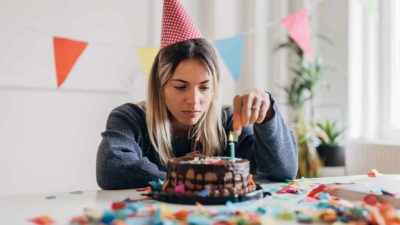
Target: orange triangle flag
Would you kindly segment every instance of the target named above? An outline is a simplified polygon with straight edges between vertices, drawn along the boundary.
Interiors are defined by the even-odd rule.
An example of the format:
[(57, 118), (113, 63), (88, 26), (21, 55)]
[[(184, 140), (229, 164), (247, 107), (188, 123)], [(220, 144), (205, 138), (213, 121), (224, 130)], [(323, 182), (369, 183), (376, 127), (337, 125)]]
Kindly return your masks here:
[(57, 79), (57, 85), (59, 89), (68, 76), (70, 71), (81, 54), (86, 47), (88, 42), (77, 41), (65, 38), (57, 37), (53, 37), (55, 60)]

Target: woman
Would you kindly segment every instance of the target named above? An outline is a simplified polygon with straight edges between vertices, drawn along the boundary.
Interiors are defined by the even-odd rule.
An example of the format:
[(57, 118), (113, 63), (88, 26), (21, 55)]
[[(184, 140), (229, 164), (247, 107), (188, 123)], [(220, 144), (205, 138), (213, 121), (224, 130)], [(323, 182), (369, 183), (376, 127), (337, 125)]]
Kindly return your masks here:
[(221, 109), (219, 98), (219, 71), (215, 51), (209, 42), (201, 38), (195, 38), (169, 45), (160, 50), (153, 65), (148, 84), (148, 98), (146, 104), (125, 104), (113, 110), (108, 119), (106, 131), (102, 133), (103, 139), (99, 147), (97, 158), (97, 181), (99, 186), (104, 189), (115, 189), (134, 188), (147, 186), (149, 181), (166, 178), (166, 164), (169, 159), (182, 156), (192, 151), (197, 150), (208, 156), (218, 155), (229, 156), (229, 150), (227, 144), (227, 134), (233, 129), (240, 134), (236, 147), (236, 157), (249, 159), (251, 166), (251, 172), (264, 176), (269, 179), (281, 181), (287, 179), (293, 179), (297, 172), (297, 150), (295, 140), (291, 132), (284, 123), (282, 118), (270, 94), (257, 90), (250, 90), (234, 98), (233, 109), (229, 107)]

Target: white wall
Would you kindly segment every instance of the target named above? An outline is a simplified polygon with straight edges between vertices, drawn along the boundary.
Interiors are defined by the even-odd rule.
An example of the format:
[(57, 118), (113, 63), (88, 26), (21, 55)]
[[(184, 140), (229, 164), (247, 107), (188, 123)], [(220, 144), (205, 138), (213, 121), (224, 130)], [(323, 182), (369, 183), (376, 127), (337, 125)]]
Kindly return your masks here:
[[(0, 81), (2, 76), (12, 78), (11, 85), (0, 83), (0, 195), (30, 192), (63, 191), (97, 189), (95, 177), (95, 159), (98, 145), (101, 139), (100, 134), (104, 129), (108, 113), (115, 107), (126, 102), (133, 102), (145, 99), (145, 80), (138, 64), (138, 59), (135, 53), (136, 47), (151, 46), (158, 46), (160, 38), (162, 0), (121, 0), (117, 1), (97, 0), (77, 1), (54, 0), (36, 1), (22, 0), (12, 1), (0, 0)], [(206, 38), (213, 40), (230, 37), (245, 31), (246, 47), (242, 74), (238, 82), (233, 81), (225, 65), (221, 62), (222, 72), (222, 103), (229, 104), (235, 93), (253, 87), (269, 90), (277, 99), (282, 110), (286, 115), (282, 87), (288, 80), (285, 52), (272, 53), (275, 46), (285, 38), (285, 33), (279, 23), (266, 29), (265, 24), (278, 20), (300, 8), (303, 2), (295, 1), (221, 0), (188, 0), (181, 0)], [(88, 41), (89, 45), (73, 69), (63, 87), (59, 90), (55, 87), (55, 73), (51, 39), (53, 34)], [(337, 87), (342, 87), (345, 75), (345, 38), (348, 34), (343, 30), (335, 30), (332, 34), (342, 44), (339, 50), (321, 47), (321, 52), (338, 51), (331, 55), (344, 69), (330, 79), (338, 82)], [(325, 26), (346, 26), (345, 18), (336, 25), (337, 19), (333, 13), (328, 14), (330, 7), (346, 7), (346, 0), (324, 2), (325, 6), (319, 6), (316, 10), (324, 10), (318, 16), (322, 30)], [(340, 96), (340, 104), (346, 98), (340, 88), (334, 87), (334, 93)], [(18, 47), (22, 42), (27, 48), (27, 53)], [(254, 28), (256, 32), (246, 32)]]
[[(0, 85), (0, 177), (0, 195), (30, 192), (61, 191), (98, 189), (95, 178), (95, 159), (98, 145), (101, 139), (100, 134), (104, 129), (108, 114), (115, 107), (126, 102), (133, 102), (145, 99), (146, 82), (140, 69), (135, 47), (158, 46), (160, 40), (162, 1), (157, 0), (147, 1), (138, 0), (104, 1), (91, 0), (85, 1), (32, 1), (22, 0), (10, 2), (1, 0), (0, 5), (0, 31), (4, 41), (0, 43)], [(220, 2), (208, 1), (201, 5), (197, 0), (182, 1), (206, 37), (212, 40), (230, 37), (249, 27), (254, 27), (252, 21), (244, 25), (237, 21), (242, 21), (242, 17), (253, 13), (255, 2), (241, 14), (242, 1), (237, 1), (233, 4), (229, 1)], [(89, 44), (71, 71), (68, 78), (59, 91), (55, 86), (56, 82), (52, 44), (52, 35), (85, 41)], [(236, 88), (242, 87), (235, 84), (225, 65), (222, 63), (223, 103), (231, 103)], [(248, 57), (253, 54), (251, 49), (246, 49)], [(247, 79), (244, 74), (240, 83)], [(253, 86), (255, 80), (246, 86)], [(214, 18), (206, 21), (202, 18)], [(245, 65), (246, 69), (253, 65)], [(265, 88), (261, 82), (260, 88)], [(246, 76), (253, 77), (253, 73)]]
[(332, 44), (317, 38), (314, 38), (317, 53), (321, 55), (325, 63), (331, 67), (325, 74), (316, 92), (317, 93), (313, 102), (314, 108), (314, 118), (318, 120), (328, 119), (331, 121), (336, 120), (340, 127), (345, 128), (348, 123), (348, 42), (348, 1), (344, 0), (332, 1), (325, 0), (320, 2), (317, 7), (314, 7), (313, 16), (313, 21), (317, 28), (313, 34), (321, 34), (329, 38), (332, 42)]
[[(148, 18), (152, 17), (149, 10), (149, 2), (140, 0), (100, 1), (96, 0), (80, 1), (29, 1), (25, 0), (13, 1), (0, 0), (0, 80), (5, 81), (0, 86), (0, 195), (27, 192), (60, 191), (91, 189), (97, 189), (95, 177), (95, 157), (108, 114), (113, 108), (123, 103), (145, 99), (145, 80), (138, 66), (135, 47), (151, 45)], [(88, 45), (60, 90), (56, 88), (54, 61), (52, 49), (52, 39), (53, 35), (88, 41)], [(26, 52), (18, 46), (26, 46)]]

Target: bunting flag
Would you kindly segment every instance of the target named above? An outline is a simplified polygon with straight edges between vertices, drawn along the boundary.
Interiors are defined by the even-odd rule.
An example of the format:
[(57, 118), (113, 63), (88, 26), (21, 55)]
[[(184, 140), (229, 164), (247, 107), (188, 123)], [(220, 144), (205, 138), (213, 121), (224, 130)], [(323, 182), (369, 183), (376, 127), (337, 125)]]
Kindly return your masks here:
[(58, 88), (60, 88), (68, 76), (70, 71), (81, 54), (86, 47), (87, 46), (87, 42), (78, 41), (65, 38), (57, 37), (53, 37), (54, 53), (55, 57), (55, 61), (57, 80), (57, 84)]
[(218, 51), (231, 73), (234, 79), (234, 80), (238, 80), (241, 70), (241, 65), (244, 46), (244, 36), (242, 35), (238, 35), (231, 38), (213, 41)]
[(312, 57), (313, 54), (311, 40), (311, 36), (308, 11), (305, 9), (300, 11), (299, 11), (288, 16), (284, 18), (281, 22), (284, 27), (285, 27), (288, 34), (299, 46), (308, 56)]
[(142, 48), (137, 48), (137, 53), (139, 57), (140, 60), (140, 64), (146, 79), (148, 79), (148, 78), (150, 74), (152, 65), (157, 54), (159, 50), (159, 48), (153, 47), (144, 47)]

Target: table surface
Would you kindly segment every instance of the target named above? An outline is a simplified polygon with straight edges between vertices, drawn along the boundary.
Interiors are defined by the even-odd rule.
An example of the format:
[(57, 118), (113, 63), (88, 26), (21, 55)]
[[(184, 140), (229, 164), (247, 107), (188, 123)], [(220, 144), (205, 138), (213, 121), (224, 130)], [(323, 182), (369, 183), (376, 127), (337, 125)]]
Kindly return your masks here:
[[(127, 198), (134, 199), (144, 198), (141, 193), (133, 189), (121, 190), (109, 191), (101, 190), (79, 191), (64, 193), (23, 194), (11, 196), (0, 196), (0, 217), (2, 221), (7, 221), (7, 225), (22, 224), (34, 224), (28, 220), (34, 218), (41, 216), (47, 216), (56, 221), (56, 224), (68, 224), (72, 217), (83, 215), (83, 209), (88, 208), (100, 211), (110, 208), (112, 202), (121, 201)], [(252, 202), (244, 207), (256, 207), (263, 204), (272, 203), (280, 204), (288, 208), (305, 207), (298, 205), (298, 201), (305, 195), (292, 196), (290, 199), (269, 197)], [(325, 178), (307, 179), (313, 182), (325, 184), (340, 182), (352, 182), (359, 179), (366, 179), (367, 175), (360, 175), (358, 176), (330, 177)], [(189, 209), (196, 207), (194, 206), (172, 204), (160, 202), (156, 204), (165, 204), (170, 210)], [(280, 188), (285, 183), (263, 183), (263, 189)], [(395, 177), (400, 181), (400, 175), (390, 175)], [(210, 207), (228, 207), (226, 206), (207, 206)]]

